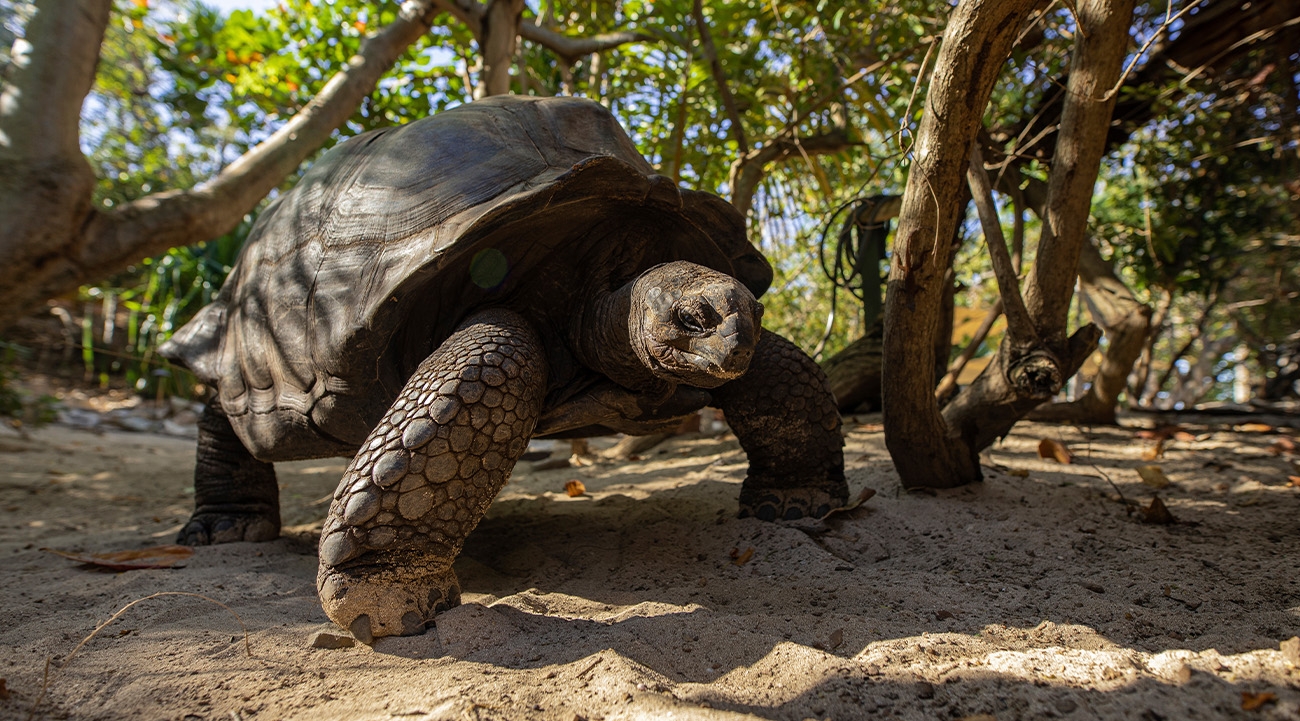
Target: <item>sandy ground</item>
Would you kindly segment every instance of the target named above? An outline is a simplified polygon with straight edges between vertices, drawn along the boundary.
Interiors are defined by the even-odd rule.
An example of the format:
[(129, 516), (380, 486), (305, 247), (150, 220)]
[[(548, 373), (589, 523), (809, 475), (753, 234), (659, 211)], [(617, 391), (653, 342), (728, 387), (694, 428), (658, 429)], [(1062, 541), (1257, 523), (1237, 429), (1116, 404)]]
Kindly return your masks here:
[[(822, 522), (773, 524), (733, 517), (745, 458), (730, 436), (678, 438), (629, 463), (540, 471), (523, 462), (456, 564), (466, 600), (424, 635), (338, 649), (312, 648), (317, 632), (334, 632), (314, 597), (316, 531), (344, 462), (327, 459), (279, 466), (287, 532), (278, 542), (199, 548), (185, 569), (103, 572), (39, 550), (114, 551), (170, 542), (191, 504), (192, 443), (176, 437), (45, 427), (24, 438), (0, 435), (0, 718), (29, 718), (51, 657), (48, 687), (34, 717), (89, 719), (862, 719), (1300, 719), (1300, 660), (1278, 644), (1300, 633), (1300, 491), (1287, 477), (1300, 474), (1274, 432), (1193, 431), (1157, 461), (1173, 484), (1159, 492), (1179, 523), (1154, 526), (1126, 513), (1103, 471), (1127, 498), (1147, 503), (1154, 493), (1133, 470), (1152, 443), (1127, 430), (1024, 425), (986, 457), (987, 481), (974, 487), (926, 494), (902, 493), (876, 425), (850, 422), (846, 453), (851, 488), (878, 491), (863, 507)], [(185, 595), (141, 601), (69, 658), (76, 644), (123, 605), (158, 592), (197, 592), (227, 605), (247, 625), (250, 657), (237, 619), (217, 605)], [(1037, 458), (1043, 437), (1062, 440), (1080, 457), (1071, 466)], [(570, 499), (562, 489), (570, 479), (582, 479), (590, 495)]]

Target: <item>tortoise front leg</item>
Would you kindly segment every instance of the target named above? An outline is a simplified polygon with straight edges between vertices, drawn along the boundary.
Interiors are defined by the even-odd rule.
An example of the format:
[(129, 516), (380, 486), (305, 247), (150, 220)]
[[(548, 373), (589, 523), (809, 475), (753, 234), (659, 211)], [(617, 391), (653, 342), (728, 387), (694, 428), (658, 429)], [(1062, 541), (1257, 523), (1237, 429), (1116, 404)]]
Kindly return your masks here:
[(278, 537), (281, 526), (278, 485), (272, 464), (254, 458), (237, 436), (218, 401), (214, 399), (206, 407), (199, 420), (194, 482), (195, 494), (195, 510), (191, 518), (178, 535), (178, 543), (189, 545), (202, 545), (240, 541), (269, 541)]
[(847, 501), (840, 418), (827, 379), (817, 364), (789, 340), (764, 329), (746, 374), (713, 390), (713, 405), (723, 411), (727, 421), (748, 456), (749, 469), (740, 494), (740, 517), (755, 516), (763, 520), (792, 520), (807, 516), (819, 517)]
[(373, 431), (343, 476), (322, 532), (317, 585), (327, 616), (365, 643), (386, 635), (410, 635), (422, 632), (437, 612), (459, 604), (460, 589), (451, 567), (467, 536), (479, 522), (525, 449), (540, 412), (546, 384), (545, 352), (537, 335), (522, 317), (507, 310), (482, 311), (466, 322), (417, 368), (382, 421)]

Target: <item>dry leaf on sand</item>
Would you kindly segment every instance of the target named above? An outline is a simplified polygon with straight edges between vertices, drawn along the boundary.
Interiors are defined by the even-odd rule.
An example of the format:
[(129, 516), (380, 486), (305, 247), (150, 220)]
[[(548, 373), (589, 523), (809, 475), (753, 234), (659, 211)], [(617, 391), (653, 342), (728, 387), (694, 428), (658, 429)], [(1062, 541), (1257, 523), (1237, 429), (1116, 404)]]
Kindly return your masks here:
[(82, 563), (119, 571), (146, 569), (175, 568), (184, 567), (193, 554), (193, 548), (179, 545), (163, 545), (150, 548), (94, 554), (69, 552), (50, 548), (42, 548), (42, 550)]
[(1071, 464), (1074, 455), (1067, 449), (1065, 445), (1052, 439), (1043, 438), (1040, 442), (1038, 448), (1038, 454), (1041, 459), (1054, 458), (1058, 463), (1065, 464)]
[(1261, 709), (1264, 705), (1275, 702), (1277, 698), (1275, 694), (1269, 692), (1255, 693), (1242, 691), (1241, 696), (1241, 709), (1248, 711), (1253, 711)]
[(1171, 482), (1164, 473), (1161, 467), (1156, 465), (1143, 465), (1135, 468), (1143, 483), (1154, 488), (1160, 489), (1169, 486)]
[(1144, 449), (1142, 455), (1142, 459), (1148, 461), (1155, 460), (1162, 457), (1165, 449), (1164, 444), (1164, 439), (1159, 439), (1154, 446), (1150, 446)]
[(569, 497), (578, 497), (584, 495), (586, 492), (585, 485), (579, 480), (575, 479), (568, 481), (565, 485), (565, 491)]
[(1165, 505), (1158, 496), (1153, 496), (1151, 503), (1147, 507), (1143, 509), (1144, 519), (1147, 523), (1166, 525), (1175, 523), (1176, 521)]
[(1300, 453), (1300, 449), (1295, 440), (1285, 436), (1279, 436), (1269, 447), (1270, 452), (1276, 457), (1284, 453), (1293, 455)]
[(729, 554), (733, 564), (737, 566), (742, 566), (752, 559), (755, 552), (754, 547), (750, 547), (742, 553), (738, 548), (733, 548)]
[(835, 514), (854, 510), (876, 494), (875, 490), (869, 487), (864, 487), (860, 493), (851, 501), (844, 506), (834, 508), (827, 512), (821, 519), (821, 521)]
[(843, 628), (838, 628), (829, 635), (827, 649), (833, 651), (843, 644)]

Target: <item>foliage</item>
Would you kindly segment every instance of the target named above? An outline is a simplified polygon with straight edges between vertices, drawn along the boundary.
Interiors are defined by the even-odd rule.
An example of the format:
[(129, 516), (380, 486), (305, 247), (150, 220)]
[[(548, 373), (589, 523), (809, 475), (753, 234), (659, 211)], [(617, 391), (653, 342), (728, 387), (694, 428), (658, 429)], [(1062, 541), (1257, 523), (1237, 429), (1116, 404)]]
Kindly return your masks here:
[[(865, 330), (861, 306), (848, 295), (840, 296), (831, 325), (831, 281), (819, 270), (818, 240), (835, 210), (859, 197), (902, 192), (934, 52), (950, 6), (921, 0), (862, 5), (833, 0), (703, 2), (703, 10), (733, 104), (729, 108), (693, 15), (694, 0), (540, 0), (528, 6), (524, 21), (573, 37), (633, 29), (650, 39), (589, 55), (563, 58), (541, 44), (522, 40), (515, 59), (512, 93), (585, 95), (610, 106), (656, 169), (690, 187), (731, 195), (734, 164), (774, 142), (839, 133), (848, 141), (839, 152), (790, 154), (767, 166), (750, 211), (753, 236), (776, 267), (774, 286), (764, 299), (767, 322), (806, 349), (832, 353)], [(1141, 88), (1161, 100), (1158, 117), (1109, 158), (1094, 206), (1095, 233), (1140, 293), (1153, 298), (1168, 290), (1204, 300), (1220, 290), (1218, 329), (1231, 327), (1267, 346), (1300, 327), (1300, 311), (1268, 312), (1300, 290), (1295, 274), (1297, 189), (1284, 184), (1296, 176), (1295, 75), (1261, 54), (1218, 78), (1207, 76), (1178, 88)], [(300, 111), (354, 54), (365, 34), (392, 21), (399, 5), (378, 0), (284, 1), (263, 13), (218, 11), (195, 0), (121, 0), (106, 35), (94, 91), (83, 112), (83, 146), (100, 180), (95, 201), (112, 206), (164, 188), (190, 187), (210, 177)], [(82, 294), (89, 320), (87, 369), (95, 374), (116, 374), (149, 393), (158, 391), (156, 346), (219, 289), (247, 230), (248, 222), (229, 236), (153, 258)], [(428, 35), (411, 48), (334, 138), (409, 121), (470, 100), (481, 67), (475, 38), (465, 24), (444, 12)], [(1038, 154), (1033, 138), (1019, 135), (1024, 119), (1059, 92), (1074, 38), (1073, 10), (1058, 3), (1040, 23), (1025, 28), (985, 118), (989, 137), (1011, 152)], [(983, 244), (964, 242), (955, 268), (962, 306), (987, 307), (997, 298)], [(0, 0), (0, 48), (20, 34), (28, 4)], [(1165, 21), (1165, 4), (1141, 3), (1134, 38), (1146, 39)], [(1012, 203), (1002, 200), (1005, 223), (1010, 224)], [(1026, 237), (1036, 237), (1037, 220), (1029, 218)]]

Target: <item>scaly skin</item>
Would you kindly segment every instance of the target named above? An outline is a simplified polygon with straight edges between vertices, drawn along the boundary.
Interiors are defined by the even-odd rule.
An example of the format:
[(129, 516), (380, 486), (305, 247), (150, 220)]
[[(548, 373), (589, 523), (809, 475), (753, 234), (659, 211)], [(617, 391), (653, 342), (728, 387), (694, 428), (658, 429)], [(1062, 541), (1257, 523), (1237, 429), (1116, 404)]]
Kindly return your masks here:
[(795, 520), (806, 516), (819, 517), (847, 501), (840, 418), (827, 379), (815, 362), (790, 341), (764, 329), (746, 375), (712, 391), (714, 406), (722, 410), (748, 457), (749, 469), (740, 494), (740, 517), (754, 516), (762, 520)]
[(191, 518), (178, 535), (178, 544), (201, 545), (242, 541), (269, 541), (278, 537), (281, 524), (279, 509), (279, 492), (273, 465), (255, 459), (238, 438), (218, 401), (214, 399), (205, 409), (198, 423), (199, 434), (196, 455), (195, 482), (195, 510)]
[(339, 486), (322, 532), (317, 586), (328, 617), (365, 643), (379, 636), (420, 634), (437, 612), (458, 605), (460, 590), (451, 565), (524, 451), (541, 409), (547, 374), (541, 340), (525, 320), (509, 310), (487, 310), (471, 318), (422, 363), (350, 465)]

